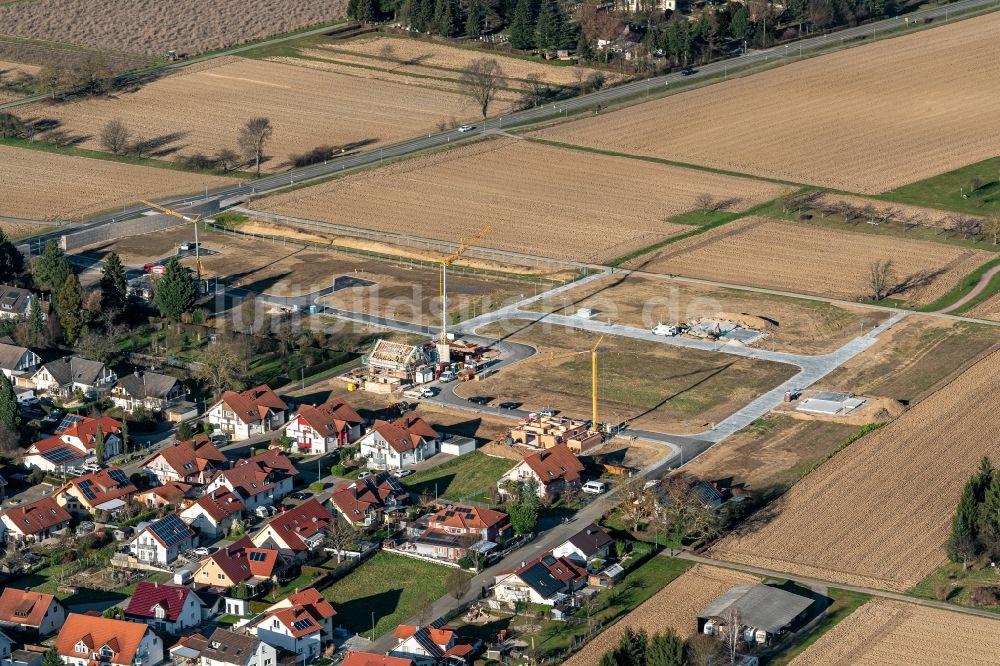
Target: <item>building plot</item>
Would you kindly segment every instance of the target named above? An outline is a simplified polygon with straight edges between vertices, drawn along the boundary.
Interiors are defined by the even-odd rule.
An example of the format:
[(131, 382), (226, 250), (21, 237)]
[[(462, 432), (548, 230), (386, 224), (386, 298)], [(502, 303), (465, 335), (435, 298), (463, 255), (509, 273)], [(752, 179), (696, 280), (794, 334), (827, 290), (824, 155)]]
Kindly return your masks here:
[(0, 199), (0, 216), (28, 219), (77, 219), (96, 212), (134, 204), (141, 198), (156, 198), (200, 191), (207, 187), (213, 188), (232, 183), (234, 179), (57, 154), (37, 150), (0, 146), (0, 181), (3, 185), (3, 195)]
[(279, 214), (391, 232), (406, 231), (416, 236), (452, 241), (468, 237), (485, 224), (492, 229), (477, 245), (539, 256), (582, 261), (608, 261), (693, 227), (664, 222), (667, 217), (696, 208), (700, 193), (733, 200), (738, 211), (781, 195), (787, 188), (770, 183), (574, 151), (512, 139), (496, 139), (409, 160), (254, 202), (254, 208)]
[(1000, 154), (1000, 110), (993, 102), (1000, 93), (1000, 51), (995, 37), (1000, 29), (1000, 14), (993, 13), (941, 27), (827, 55), (546, 130), (541, 135), (554, 140), (640, 155), (645, 155), (856, 192), (878, 193)]
[(887, 666), (917, 664), (924, 666), (990, 666), (996, 664), (1000, 648), (1000, 621), (885, 599), (875, 599), (866, 604), (842, 621), (791, 662), (793, 666), (838, 666), (845, 663), (860, 666)]
[(993, 353), (944, 387), (883, 428), (861, 438), (814, 471), (756, 517), (749, 518), (745, 531), (725, 538), (710, 550), (715, 558), (841, 583), (905, 592), (946, 560), (945, 548), (950, 522), (963, 485), (984, 455), (1000, 460), (1000, 416), (995, 408), (1000, 394), (995, 378), (1000, 368), (1000, 353)]
[(632, 260), (627, 267), (743, 285), (825, 296), (846, 300), (872, 298), (871, 269), (875, 262), (892, 260), (893, 268), (889, 284), (891, 297), (917, 306), (930, 303), (947, 292), (977, 267), (995, 257), (994, 253), (925, 241), (917, 241), (823, 228), (805, 223), (789, 222), (760, 217), (748, 217), (667, 246), (653, 254)]

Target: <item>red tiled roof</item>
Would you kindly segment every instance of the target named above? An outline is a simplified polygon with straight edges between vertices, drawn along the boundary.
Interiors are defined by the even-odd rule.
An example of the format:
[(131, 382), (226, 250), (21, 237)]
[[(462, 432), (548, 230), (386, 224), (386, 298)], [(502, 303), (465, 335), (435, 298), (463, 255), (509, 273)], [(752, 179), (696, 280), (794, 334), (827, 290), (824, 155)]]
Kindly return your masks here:
[(131, 483), (123, 470), (118, 467), (110, 467), (69, 480), (63, 491), (73, 490), (72, 494), (88, 507), (92, 508), (114, 499), (127, 498), (138, 491), (136, 486)]
[(422, 441), (435, 439), (439, 435), (421, 417), (411, 414), (392, 421), (377, 420), (372, 427), (398, 454), (417, 448)]
[(292, 605), (304, 608), (318, 621), (332, 617), (336, 615), (336, 611), (330, 602), (325, 598), (314, 588), (310, 587), (288, 596), (287, 599)]
[(221, 467), (227, 463), (227, 459), (212, 442), (208, 436), (203, 435), (194, 439), (181, 442), (160, 451), (141, 464), (145, 467), (151, 465), (157, 458), (162, 456), (165, 462), (179, 475), (186, 476), (202, 471), (209, 467)]
[(115, 654), (108, 662), (116, 664), (131, 664), (146, 633), (149, 629), (145, 624), (101, 617), (70, 613), (56, 638), (55, 649), (61, 656), (76, 659), (83, 658), (81, 654), (75, 651), (75, 646), (82, 641), (88, 648), (91, 656), (101, 650), (103, 646), (109, 647)]
[(222, 521), (227, 517), (239, 513), (245, 509), (245, 504), (231, 492), (223, 489), (210, 492), (200, 497), (194, 504), (199, 507), (216, 522)]
[(287, 628), (293, 637), (297, 638), (321, 631), (322, 626), (303, 609), (291, 607), (285, 607), (268, 611), (264, 617), (277, 619)]
[(119, 433), (122, 427), (121, 423), (109, 417), (103, 416), (96, 419), (88, 417), (84, 417), (78, 422), (74, 424), (61, 433), (64, 436), (76, 437), (89, 448), (93, 448), (98, 427), (100, 427), (105, 437), (111, 434), (115, 434)]
[(300, 552), (307, 549), (307, 545), (304, 540), (311, 537), (324, 529), (334, 521), (334, 517), (316, 498), (312, 498), (297, 506), (288, 509), (271, 519), (267, 526), (290, 549), (294, 552)]
[[(265, 578), (271, 577), (278, 560), (278, 552), (274, 550), (256, 548), (249, 536), (244, 536), (231, 545), (220, 549), (207, 558), (213, 560), (234, 584), (238, 584), (254, 576)], [(251, 560), (250, 553), (260, 553)]]
[(71, 516), (64, 508), (59, 506), (53, 497), (46, 497), (31, 503), (9, 509), (0, 515), (7, 517), (21, 534), (31, 535), (53, 527), (59, 524), (70, 521)]
[(266, 491), (275, 483), (287, 476), (297, 476), (298, 472), (291, 460), (279, 449), (276, 448), (236, 462), (233, 468), (219, 472), (229, 483), (233, 489), (237, 489), (246, 496), (252, 496)]
[(522, 460), (539, 478), (542, 484), (547, 484), (561, 478), (566, 481), (571, 481), (579, 479), (584, 467), (577, 457), (569, 450), (564, 443), (527, 456)]
[(188, 495), (194, 486), (186, 483), (175, 481), (170, 481), (162, 485), (153, 487), (136, 495), (140, 499), (147, 495), (153, 495), (160, 498), (166, 502), (173, 505), (179, 505)]
[(331, 501), (346, 518), (352, 522), (361, 522), (366, 512), (372, 509), (383, 509), (388, 499), (394, 495), (403, 500), (408, 496), (390, 476), (387, 472), (381, 472), (373, 476), (350, 483), (342, 484), (335, 489), (331, 496)]
[(160, 606), (164, 612), (164, 619), (173, 622), (178, 620), (188, 596), (194, 592), (189, 588), (143, 581), (138, 583), (125, 611), (127, 615), (151, 619), (156, 619), (155, 607)]
[(502, 523), (508, 520), (507, 514), (495, 510), (468, 505), (456, 505), (440, 509), (428, 518), (428, 523), (439, 524), (444, 527), (450, 527), (481, 530), (486, 529)]
[(53, 595), (11, 588), (6, 588), (0, 596), (0, 622), (9, 622), (39, 628), (51, 604), (56, 601)]
[(241, 421), (248, 424), (261, 421), (268, 413), (286, 411), (287, 405), (267, 385), (261, 385), (239, 393), (228, 391), (223, 393), (221, 399), (235, 414)]
[(342, 666), (413, 666), (414, 662), (410, 659), (406, 658), (375, 654), (364, 652), (349, 652), (342, 662)]
[(335, 398), (317, 407), (306, 405), (302, 406), (295, 418), (300, 419), (319, 433), (323, 437), (334, 437), (347, 426), (361, 425), (365, 422), (350, 405), (340, 398)]

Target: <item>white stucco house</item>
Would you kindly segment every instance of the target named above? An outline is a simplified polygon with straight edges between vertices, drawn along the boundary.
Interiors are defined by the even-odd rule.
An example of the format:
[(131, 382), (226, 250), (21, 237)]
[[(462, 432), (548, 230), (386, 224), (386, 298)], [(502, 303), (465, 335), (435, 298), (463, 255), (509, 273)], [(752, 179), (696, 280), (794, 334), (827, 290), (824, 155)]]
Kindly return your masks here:
[(369, 468), (396, 470), (424, 461), (438, 452), (442, 436), (419, 416), (411, 413), (392, 421), (378, 420), (359, 441), (360, 455), (367, 459)]
[(151, 523), (140, 524), (134, 537), (128, 544), (129, 552), (141, 562), (163, 565), (167, 565), (176, 560), (179, 554), (194, 547), (196, 535), (194, 531), (175, 514), (169, 514), (163, 518)]
[(157, 631), (178, 635), (198, 627), (202, 621), (204, 604), (191, 588), (178, 586), (140, 581), (137, 586), (125, 609), (125, 618), (131, 621), (145, 623)]

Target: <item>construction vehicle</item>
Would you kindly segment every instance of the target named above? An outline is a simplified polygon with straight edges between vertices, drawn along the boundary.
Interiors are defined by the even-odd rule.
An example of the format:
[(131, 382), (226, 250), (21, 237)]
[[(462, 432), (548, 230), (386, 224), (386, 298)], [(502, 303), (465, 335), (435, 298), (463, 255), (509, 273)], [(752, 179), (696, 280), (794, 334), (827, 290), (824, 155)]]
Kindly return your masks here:
[(198, 235), (198, 224), (203, 216), (200, 214), (193, 218), (163, 206), (144, 200), (140, 200), (141, 203), (164, 213), (193, 224), (195, 232), (195, 239), (193, 244), (195, 251), (197, 271), (197, 283), (200, 291), (202, 286), (203, 266), (200, 257), (200, 252), (201, 246)]
[(590, 353), (591, 357), (592, 373), (592, 426), (595, 430), (599, 429), (598, 410), (598, 369), (597, 356), (600, 351), (600, 345), (605, 337), (602, 335), (591, 349), (579, 351), (535, 356), (522, 361), (517, 365), (525, 365), (539, 362), (552, 361), (566, 359), (583, 354)]

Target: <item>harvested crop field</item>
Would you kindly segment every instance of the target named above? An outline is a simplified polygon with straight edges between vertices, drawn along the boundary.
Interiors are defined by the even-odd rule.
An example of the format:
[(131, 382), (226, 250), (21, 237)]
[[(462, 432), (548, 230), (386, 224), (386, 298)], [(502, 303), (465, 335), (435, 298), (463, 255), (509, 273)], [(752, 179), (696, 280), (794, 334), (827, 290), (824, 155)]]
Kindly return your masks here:
[(25, 79), (30, 79), (41, 69), (38, 66), (8, 61), (0, 60), (0, 102), (5, 102), (20, 98), (25, 95), (21, 92), (4, 87), (16, 83)]
[[(628, 420), (631, 427), (678, 434), (689, 434), (703, 432), (765, 392), (793, 376), (798, 369), (792, 366), (763, 360), (738, 357), (609, 335), (604, 338), (598, 359), (599, 419), (613, 423)], [(591, 364), (589, 352), (549, 361), (540, 356), (527, 363), (516, 364), (482, 381), (469, 382), (455, 389), (463, 398), (476, 395), (495, 397), (497, 402), (514, 401), (530, 412), (555, 407), (571, 417), (588, 418), (591, 413)], [(531, 345), (544, 355), (590, 350), (597, 341), (597, 333), (514, 319), (483, 326), (477, 333), (489, 338), (500, 338)]]
[(52, 230), (53, 226), (45, 224), (36, 224), (13, 221), (0, 218), (0, 228), (6, 235), (10, 239), (14, 240), (22, 237), (46, 232)]
[(792, 666), (839, 666), (846, 663), (855, 666), (908, 666), (915, 663), (924, 666), (991, 666), (996, 664), (1000, 648), (1000, 620), (979, 617), (887, 599), (875, 599), (865, 604), (825, 634), (792, 662)]
[(37, 150), (0, 146), (0, 181), (3, 185), (4, 196), (0, 199), (0, 216), (42, 220), (79, 218), (87, 214), (133, 204), (140, 198), (157, 198), (169, 195), (195, 192), (207, 187), (217, 187), (232, 183), (232, 179), (88, 158), (61, 155)]
[(508, 81), (505, 86), (515, 88), (522, 87), (525, 81), (534, 76), (544, 82), (556, 85), (576, 85), (595, 75), (604, 77), (606, 82), (613, 82), (616, 76), (585, 67), (555, 65), (508, 56), (485, 49), (461, 48), (419, 39), (393, 37), (379, 35), (363, 37), (343, 43), (328, 45), (302, 53), (307, 56), (333, 60), (340, 60), (405, 73), (410, 72), (456, 79), (458, 75), (471, 61), (481, 58), (496, 59)]
[(598, 663), (603, 653), (616, 646), (626, 626), (635, 630), (644, 629), (650, 634), (661, 633), (671, 627), (685, 640), (695, 633), (697, 628), (697, 614), (724, 592), (737, 585), (761, 582), (758, 577), (727, 569), (697, 564), (671, 582), (659, 592), (596, 637), (565, 662), (565, 666), (591, 666)]
[(749, 520), (743, 533), (729, 536), (711, 549), (715, 558), (842, 583), (905, 592), (946, 560), (945, 546), (951, 518), (963, 485), (983, 456), (1000, 457), (1000, 414), (996, 409), (1000, 394), (995, 378), (1000, 368), (1000, 353), (994, 353), (888, 425), (858, 440), (807, 476), (773, 504)]
[(121, 93), (109, 98), (93, 98), (56, 105), (31, 105), (30, 111), (34, 116), (59, 122), (59, 130), (82, 139), (84, 147), (102, 150), (98, 139), (101, 129), (114, 117), (123, 119), (135, 137), (142, 136), (159, 144), (154, 156), (171, 157), (200, 153), (211, 156), (223, 148), (237, 149), (236, 136), (244, 121), (256, 115), (270, 118), (274, 132), (264, 151), (269, 158), (262, 166), (266, 171), (289, 167), (295, 157), (323, 146), (351, 151), (393, 142), (436, 130), (438, 123), (477, 116), (477, 108), (468, 98), (457, 93), (366, 79), (274, 62), (227, 57), (180, 69), (132, 93)]
[(158, 54), (170, 50), (186, 53), (200, 53), (340, 18), (344, 15), (346, 4), (343, 0), (316, 2), (309, 0), (282, 0), (276, 3), (265, 0), (215, 0), (208, 2), (193, 0), (172, 0), (168, 2), (151, 2), (140, 0), (34, 0), (26, 2), (0, 3), (0, 21), (4, 33), (20, 37), (138, 53)]
[(628, 263), (627, 267), (744, 285), (851, 300), (870, 297), (869, 270), (873, 262), (892, 259), (897, 290), (891, 296), (913, 305), (929, 304), (947, 292), (977, 267), (995, 257), (993, 253), (924, 241), (917, 241), (828, 229), (807, 224), (782, 221), (759, 217), (748, 217), (667, 246), (651, 255), (643, 256)]
[[(993, 13), (914, 34), (821, 56), (742, 78), (731, 80), (597, 117), (567, 123), (543, 132), (545, 138), (620, 152), (645, 155), (856, 192), (878, 193), (1000, 154), (1000, 110), (993, 102), (1000, 93), (1000, 60), (996, 36), (1000, 29), (1000, 14)], [(730, 113), (735, 109), (767, 109), (766, 113)]]
[(1000, 293), (998, 293), (975, 306), (962, 314), (967, 316), (994, 321), (1000, 321)]
[(699, 193), (740, 200), (736, 207), (741, 210), (773, 198), (786, 191), (784, 187), (763, 182), (572, 151), (514, 139), (496, 139), (444, 151), (254, 202), (255, 208), (285, 215), (392, 232), (400, 231), (400, 219), (408, 220), (407, 230), (413, 235), (449, 241), (469, 236), (485, 223), (493, 228), (477, 245), (541, 256), (573, 260), (606, 261), (692, 228), (663, 221), (666, 217), (695, 208)]
[(870, 328), (884, 321), (888, 315), (884, 310), (830, 304), (825, 302), (779, 296), (744, 290), (716, 287), (664, 277), (622, 273), (589, 283), (527, 306), (526, 310), (571, 315), (579, 308), (593, 308), (600, 318), (618, 324), (648, 329), (659, 323), (675, 323), (714, 317), (721, 313), (740, 313), (767, 320), (766, 337), (752, 345), (757, 348), (806, 354), (818, 354), (833, 351), (858, 335), (862, 326)]

